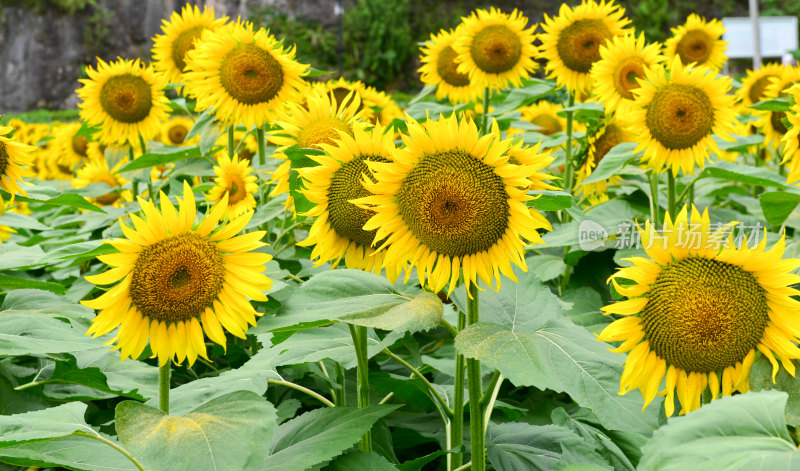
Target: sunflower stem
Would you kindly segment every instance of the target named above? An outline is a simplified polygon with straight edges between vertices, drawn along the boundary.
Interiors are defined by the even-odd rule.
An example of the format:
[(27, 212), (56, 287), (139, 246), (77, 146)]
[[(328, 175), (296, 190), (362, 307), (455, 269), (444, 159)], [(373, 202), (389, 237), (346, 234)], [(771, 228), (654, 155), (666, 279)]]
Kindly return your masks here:
[(655, 171), (651, 169), (649, 178), (650, 188), (650, 210), (651, 220), (655, 225), (659, 219), (659, 210), (658, 183), (659, 180), (658, 175)]
[(335, 407), (335, 404), (323, 396), (319, 394), (314, 391), (292, 382), (281, 380), (267, 379), (267, 382), (271, 384), (280, 385), (302, 392), (318, 400), (324, 404), (329, 407)]
[[(484, 441), (485, 433), (483, 410), (481, 402), (483, 394), (480, 361), (476, 359), (466, 358), (468, 391), (470, 415), (470, 432), (472, 469), (479, 471), (484, 471), (486, 462)], [(476, 283), (468, 283), (468, 297), (467, 326), (479, 323), (479, 293)]]
[(167, 359), (165, 363), (159, 367), (159, 409), (166, 414), (169, 414), (169, 395), (170, 387), (171, 365), (171, 359)]
[(687, 203), (690, 208), (694, 205), (694, 200), (695, 196), (694, 189), (694, 181), (692, 181), (688, 186), (688, 192)]
[[(349, 325), (350, 330), (356, 352), (357, 362), (357, 386), (358, 408), (363, 408), (369, 406), (369, 389), (367, 343), (367, 331), (366, 327)], [(369, 454), (372, 450), (371, 435), (371, 431), (367, 431), (359, 442), (359, 449)]]
[[(566, 127), (567, 139), (565, 147), (565, 191), (572, 193), (572, 189), (574, 177), (574, 171), (572, 157), (572, 145), (573, 123), (573, 111), (570, 110), (566, 112)], [(568, 108), (573, 108), (575, 100), (574, 94), (570, 91), (568, 98)], [(570, 216), (565, 211), (564, 216), (564, 222), (568, 221)]]
[(668, 179), (668, 212), (670, 217), (674, 220), (676, 213), (676, 199), (675, 178), (674, 174), (669, 170), (667, 171)]
[(436, 401), (443, 412), (448, 416), (452, 416), (453, 412), (445, 401), (438, 392), (422, 373), (413, 366), (391, 351), (386, 347), (383, 352), (411, 371), (413, 375), (417, 376), (428, 388), (432, 397)]
[(483, 101), (482, 106), (483, 106), (482, 121), (482, 125), (481, 134), (482, 136), (487, 134), (489, 128), (488, 124), (489, 120), (489, 110), (490, 92), (488, 86), (484, 91)]
[(336, 362), (334, 367), (335, 381), (340, 385), (340, 389), (339, 393), (335, 397), (334, 402), (336, 406), (346, 407), (346, 392), (345, 377), (343, 368), (340, 363)]
[(259, 166), (264, 167), (266, 160), (266, 144), (264, 126), (257, 126), (256, 130), (258, 147), (258, 152)]
[(228, 156), (232, 159), (234, 155), (235, 151), (235, 141), (234, 137), (235, 133), (235, 125), (231, 124), (228, 129), (227, 138)]
[[(454, 391), (453, 418), (450, 433), (450, 448), (460, 450), (448, 455), (449, 464), (448, 469), (453, 470), (461, 466), (463, 462), (463, 455), (460, 449), (463, 444), (464, 393), (465, 357), (457, 352), (455, 364)], [(458, 332), (464, 329), (466, 325), (466, 314), (459, 310), (457, 331), (453, 333), (454, 339)]]

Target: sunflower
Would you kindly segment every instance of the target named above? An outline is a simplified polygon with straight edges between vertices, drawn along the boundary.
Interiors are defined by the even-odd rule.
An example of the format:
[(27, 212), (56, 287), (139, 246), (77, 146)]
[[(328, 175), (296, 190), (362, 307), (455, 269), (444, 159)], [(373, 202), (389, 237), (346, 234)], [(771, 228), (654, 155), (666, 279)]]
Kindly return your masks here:
[[(784, 236), (768, 251), (765, 237), (752, 249), (746, 241), (739, 249), (734, 247), (732, 234), (721, 243), (731, 224), (712, 233), (707, 210), (702, 215), (693, 207), (689, 217), (685, 206), (673, 222), (667, 213), (663, 232), (659, 234), (648, 221), (640, 232), (648, 257), (631, 257), (632, 266), (621, 269), (609, 279), (615, 289), (630, 299), (603, 307), (604, 313), (624, 316), (605, 327), (597, 340), (624, 342), (614, 351), (629, 352), (620, 384), (621, 394), (639, 387), (645, 399), (645, 407), (655, 396), (662, 380), (666, 375), (666, 415), (671, 416), (675, 410), (674, 397), (678, 396), (683, 414), (699, 408), (704, 391), (709, 388), (712, 399), (737, 391), (746, 392), (749, 388), (749, 372), (757, 349), (773, 364), (773, 379), (779, 368), (773, 353), (777, 353), (785, 369), (793, 376), (795, 369), (791, 360), (800, 358), (796, 334), (800, 332), (799, 303), (791, 297), (799, 293), (789, 285), (800, 282), (800, 276), (790, 273), (800, 266), (799, 259), (782, 259), (785, 246)], [(630, 280), (634, 284), (624, 285), (622, 279)]]
[[(363, 227), (367, 231), (377, 230), (374, 237), (379, 250), (385, 250), (384, 263), (388, 266), (416, 266), (421, 285), (426, 283), (436, 293), (449, 284), (448, 292), (452, 292), (462, 272), (465, 284), (476, 283), (479, 276), (488, 286), (496, 279), (499, 287), (500, 273), (516, 281), (511, 262), (526, 270), (523, 239), (535, 244), (544, 243), (536, 229), (551, 229), (549, 222), (539, 212), (531, 211), (524, 203), (532, 198), (526, 192), (535, 183), (530, 177), (536, 175), (541, 166), (509, 163), (510, 140), (501, 140), (493, 133), (480, 137), (474, 122), (464, 119), (460, 121), (454, 116), (421, 124), (408, 118), (408, 135), (402, 137), (405, 147), (394, 152), (392, 163), (370, 163), (370, 167), (375, 170), (375, 182), (365, 180), (364, 185), (373, 195), (355, 200), (358, 206), (376, 211)], [(518, 162), (537, 157), (517, 155)], [(526, 152), (535, 153), (535, 149), (529, 148)]]
[(167, 81), (150, 67), (145, 67), (138, 59), (134, 61), (121, 59), (109, 64), (99, 58), (97, 70), (91, 67), (86, 69), (89, 78), (78, 80), (84, 85), (76, 92), (82, 101), (79, 105), (81, 118), (88, 124), (99, 128), (98, 136), (100, 141), (121, 146), (133, 143), (138, 146), (139, 139), (150, 140), (158, 134), (161, 121), (167, 118), (169, 101), (163, 91)]
[(586, 157), (576, 173), (575, 193), (581, 194), (588, 199), (591, 204), (596, 204), (608, 200), (607, 189), (609, 185), (616, 185), (622, 180), (614, 175), (606, 180), (586, 184), (582, 184), (591, 174), (606, 154), (617, 145), (626, 142), (631, 142), (633, 138), (617, 121), (617, 119), (612, 118), (588, 140), (588, 150)]
[(630, 20), (623, 18), (625, 10), (610, 2), (603, 0), (598, 4), (593, 0), (583, 0), (581, 4), (573, 8), (563, 3), (557, 17), (551, 18), (544, 14), (545, 22), (542, 26), (544, 33), (539, 36), (542, 43), (540, 47), (540, 56), (548, 61), (546, 67), (549, 78), (554, 78), (559, 86), (564, 86), (572, 93), (582, 93), (590, 87), (590, 72), (594, 63), (601, 59), (600, 46), (613, 37), (622, 35)]
[(56, 151), (59, 164), (73, 169), (80, 165), (88, 156), (88, 146), (89, 142), (84, 135), (77, 135), (82, 126), (82, 122), (73, 122), (75, 123), (61, 124), (54, 127), (52, 133), (53, 137), (51, 145)]
[[(756, 111), (760, 117), (755, 123), (762, 131), (765, 137), (765, 144), (778, 148), (781, 139), (788, 130), (782, 120), (786, 117), (786, 113), (781, 111)], [(786, 97), (788, 89), (795, 83), (800, 81), (800, 68), (796, 67), (784, 67), (781, 73), (778, 77), (772, 78), (764, 93), (766, 99), (770, 99)]]
[(748, 70), (746, 76), (741, 82), (741, 88), (736, 91), (742, 103), (746, 106), (750, 106), (766, 99), (766, 90), (773, 78), (777, 78), (781, 76), (784, 66), (776, 63), (764, 64), (761, 68), (754, 70)]
[(175, 116), (162, 123), (161, 130), (161, 141), (165, 144), (173, 146), (183, 146), (192, 145), (199, 142), (199, 135), (186, 142), (186, 137), (195, 123), (189, 118), (184, 116)]
[(255, 175), (250, 175), (252, 169), (247, 159), (240, 160), (237, 155), (230, 159), (225, 153), (218, 158), (218, 166), (213, 167), (216, 175), (214, 179), (215, 186), (207, 194), (208, 201), (218, 201), (227, 195), (227, 217), (232, 220), (256, 207), (256, 202), (253, 196), (258, 190)]
[(289, 178), (291, 163), (285, 153), (288, 148), (294, 146), (304, 148), (321, 149), (322, 144), (333, 145), (340, 137), (340, 130), (353, 137), (356, 126), (363, 126), (364, 110), (358, 95), (352, 94), (342, 103), (338, 102), (333, 94), (316, 92), (308, 96), (305, 105), (290, 103), (288, 111), (270, 134), (270, 141), (279, 146), (272, 157), (284, 160), (273, 174), (271, 182), (277, 184), (271, 193), (272, 196), (289, 191)]
[(404, 117), (404, 113), (401, 109), (388, 94), (371, 86), (365, 86), (362, 94), (365, 108), (372, 110), (373, 114), (371, 118), (365, 118), (373, 125), (378, 124), (384, 127), (388, 127), (396, 119), (402, 120)]
[(131, 215), (135, 230), (119, 221), (126, 238), (109, 242), (121, 252), (97, 257), (101, 261), (113, 267), (104, 273), (85, 277), (92, 283), (104, 285), (119, 282), (100, 297), (81, 303), (91, 308), (101, 310), (86, 334), (103, 335), (119, 327), (116, 335), (109, 343), (117, 342), (123, 358), (137, 358), (143, 351), (149, 339), (152, 351), (162, 366), (172, 357), (180, 364), (186, 358), (191, 367), (198, 355), (208, 360), (203, 332), (214, 342), (225, 347), (226, 340), (223, 328), (237, 337), (244, 338), (248, 325), (255, 325), (256, 312), (247, 299), (267, 301), (263, 292), (270, 289), (272, 281), (262, 274), (265, 263), (271, 259), (271, 255), (252, 251), (266, 245), (260, 241), (266, 233), (260, 231), (236, 236), (249, 222), (252, 212), (216, 228), (227, 207), (226, 196), (214, 205), (195, 229), (196, 209), (194, 195), (190, 186), (184, 181), (184, 197), (177, 211), (165, 194), (161, 194), (161, 211), (150, 201), (139, 199), (146, 219)]
[(437, 86), (435, 98), (439, 100), (446, 98), (454, 104), (480, 101), (484, 89), (481, 85), (476, 86), (471, 83), (468, 74), (457, 72), (458, 63), (455, 61), (456, 55), (453, 45), (458, 33), (452, 31), (442, 30), (437, 35), (432, 34), (430, 40), (422, 46), (420, 60), (423, 65), (419, 68), (420, 78), (425, 85)]
[[(534, 131), (547, 136), (551, 136), (558, 133), (566, 131), (566, 118), (557, 114), (564, 109), (562, 106), (545, 100), (543, 100), (534, 104), (518, 108), (523, 120), (531, 123), (540, 128)], [(510, 131), (510, 135), (521, 131), (516, 130)]]
[(85, 165), (79, 169), (72, 183), (75, 188), (82, 188), (94, 183), (106, 183), (112, 190), (108, 193), (91, 199), (93, 203), (103, 206), (121, 206), (121, 201), (132, 201), (131, 190), (122, 190), (122, 187), (129, 182), (118, 173), (119, 168), (128, 161), (126, 160), (120, 160), (111, 170), (105, 158), (96, 160), (88, 160)]
[(789, 89), (787, 93), (791, 104), (791, 112), (786, 114), (786, 119), (790, 122), (790, 127), (781, 139), (782, 164), (788, 164), (789, 172), (787, 178), (787, 184), (796, 184), (800, 183), (800, 84), (796, 84)]
[(285, 51), (279, 41), (262, 28), (254, 32), (252, 22), (242, 22), (228, 24), (213, 31), (206, 29), (194, 49), (188, 52), (187, 68), (185, 74), (187, 92), (196, 98), (198, 110), (214, 108), (217, 118), (226, 125), (243, 123), (246, 127), (259, 126), (278, 117), (286, 102), (299, 100), (302, 94), (297, 90), (303, 86), (302, 74), (308, 66), (294, 61), (295, 49)]
[(154, 37), (152, 49), (155, 69), (160, 72), (172, 83), (184, 83), (183, 73), (186, 67), (186, 54), (195, 47), (195, 41), (199, 39), (205, 30), (216, 30), (227, 22), (227, 17), (215, 19), (214, 9), (204, 6), (202, 13), (196, 5), (185, 5), (181, 10), (180, 14), (173, 12), (169, 20), (163, 20), (161, 29), (163, 33)]
[[(371, 194), (361, 185), (364, 177), (376, 182), (368, 168), (368, 162), (378, 162), (389, 163), (395, 147), (391, 133), (385, 132), (385, 128), (379, 126), (370, 131), (357, 127), (352, 137), (346, 133), (341, 133), (341, 139), (336, 141), (336, 145), (322, 144), (325, 155), (315, 155), (311, 156), (320, 166), (299, 169), (306, 184), (303, 194), (316, 205), (304, 215), (316, 218), (307, 238), (297, 245), (304, 246), (314, 246), (311, 256), (318, 266), (330, 261), (334, 268), (343, 258), (347, 267), (379, 273), (384, 263), (384, 252), (375, 252), (372, 246), (376, 230), (367, 231), (363, 229), (364, 224), (374, 215), (373, 211), (355, 206), (350, 201)], [(400, 271), (387, 266), (387, 274), (393, 283)]]
[(365, 95), (366, 85), (360, 81), (348, 81), (341, 77), (336, 80), (329, 80), (326, 82), (315, 82), (311, 83), (311, 90), (305, 95), (314, 94), (330, 94), (338, 104), (345, 105), (349, 104), (348, 100), (355, 100), (357, 98), (361, 103), (356, 111), (363, 111), (364, 120), (374, 120), (374, 113), (372, 109), (367, 107), (365, 100)]
[(714, 70), (721, 70), (727, 59), (725, 52), (728, 43), (720, 39), (725, 31), (721, 21), (714, 19), (708, 22), (697, 14), (691, 13), (685, 24), (671, 29), (673, 36), (665, 42), (665, 53), (671, 62), (675, 57), (679, 57), (684, 67), (693, 63), (698, 66), (704, 65)]
[(656, 43), (647, 45), (643, 33), (636, 37), (632, 32), (623, 36), (615, 36), (601, 46), (599, 51), (601, 59), (595, 63), (590, 72), (593, 88), (592, 92), (598, 101), (602, 102), (607, 113), (617, 113), (625, 117), (634, 106), (635, 97), (631, 91), (640, 87), (639, 80), (644, 78), (645, 71), (664, 60), (660, 52), (660, 45)]
[(468, 17), (463, 18), (452, 46), (455, 53), (456, 72), (467, 75), (473, 86), (479, 88), (502, 89), (511, 84), (517, 87), (521, 86), (522, 80), (529, 77), (531, 71), (535, 70), (537, 65), (534, 60), (537, 50), (533, 44), (535, 37), (534, 31), (537, 25), (525, 29), (529, 20), (515, 9), (512, 13), (506, 14), (492, 7), (489, 11), (481, 9), (476, 10)]
[[(27, 193), (18, 185), (23, 177), (31, 177), (35, 175), (25, 167), (31, 165), (31, 157), (29, 154), (35, 150), (34, 147), (18, 142), (7, 137), (14, 129), (9, 126), (0, 126), (0, 188), (11, 194), (11, 203), (13, 203), (16, 192), (27, 197)], [(4, 214), (5, 210), (5, 203), (1, 194), (0, 196), (0, 214)]]
[(720, 152), (712, 133), (727, 139), (737, 117), (734, 110), (734, 96), (726, 93), (730, 89), (731, 79), (719, 76), (706, 67), (684, 68), (679, 59), (675, 57), (668, 75), (664, 67), (656, 67), (646, 72), (647, 81), (639, 88), (634, 90), (636, 105), (628, 117), (629, 129), (639, 143), (637, 150), (644, 150), (644, 157), (657, 172), (666, 167), (671, 168), (675, 176), (681, 168), (686, 174), (693, 174), (695, 164), (702, 167), (709, 155), (709, 150)]

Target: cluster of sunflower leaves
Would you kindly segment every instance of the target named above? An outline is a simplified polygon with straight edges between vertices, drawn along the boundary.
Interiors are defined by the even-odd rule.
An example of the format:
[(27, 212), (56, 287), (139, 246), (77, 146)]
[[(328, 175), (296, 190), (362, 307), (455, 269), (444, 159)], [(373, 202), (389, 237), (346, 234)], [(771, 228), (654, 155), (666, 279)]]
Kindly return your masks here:
[[(131, 261), (125, 243), (107, 244), (108, 239), (146, 240), (163, 229), (193, 225), (196, 206), (207, 215), (206, 236), (221, 218), (213, 205), (215, 162), (209, 158), (236, 141), (243, 152), (274, 154), (277, 146), (250, 145), (255, 131), (242, 126), (222, 130), (209, 111), (197, 112), (192, 101), (175, 94), (169, 106), (192, 119), (188, 124), (165, 123), (163, 137), (135, 160), (115, 166), (111, 182), (83, 174), (76, 183), (51, 155), (55, 148), (91, 153), (90, 126), (72, 125), (66, 131), (47, 130), (63, 125), (18, 123), (16, 138), (38, 147), (39, 167), (20, 197), (0, 191), (9, 208), (0, 218), (0, 461), (12, 469), (32, 467), (79, 470), (417, 470), (454, 469), (452, 455), (469, 452), (469, 444), (452, 447), (455, 402), (466, 398), (454, 385), (459, 354), (480, 364), (487, 415), (485, 447), (488, 464), (496, 470), (799, 469), (800, 386), (789, 373), (793, 359), (774, 370), (770, 355), (749, 356), (749, 384), (722, 398), (703, 397), (703, 406), (679, 417), (661, 394), (645, 400), (638, 390), (619, 395), (626, 356), (596, 337), (621, 315), (604, 315), (602, 308), (616, 301), (621, 306), (628, 286), (607, 283), (611, 275), (646, 255), (635, 225), (667, 209), (667, 193), (651, 180), (633, 143), (611, 145), (582, 181), (585, 186), (615, 178), (598, 193), (539, 190), (526, 206), (545, 215), (552, 229), (524, 253), (527, 272), (515, 267), (497, 275), (498, 287), (478, 282), (480, 321), (464, 328), (464, 314), (476, 309), (463, 285), (436, 294), (420, 286), (415, 270), (390, 282), (383, 274), (313, 263), (313, 249), (303, 245), (314, 225), (313, 205), (297, 171), (318, 164), (324, 152), (291, 146), (282, 151), (292, 163), (288, 191), (271, 196), (267, 185), (255, 186), (257, 207), (249, 220), (212, 233), (234, 253), (239, 273), (216, 273), (221, 283), (245, 290), (257, 277), (239, 280), (251, 265), (260, 265), (270, 284), (250, 297), (259, 317), (246, 332), (227, 316), (229, 292), (215, 308), (219, 322), (201, 318), (211, 343), (169, 346), (183, 356), (172, 366), (159, 349), (170, 339), (199, 336), (138, 328), (137, 336), (100, 325), (91, 307), (113, 309), (114, 288), (98, 297), (93, 281), (116, 280), (99, 259), (117, 267)], [(800, 192), (787, 182), (776, 159), (765, 159), (764, 137), (754, 132), (717, 145), (730, 158), (677, 178), (671, 191), (701, 207), (713, 207), (711, 223), (741, 222), (734, 235), (744, 245), (766, 234), (770, 247), (786, 234), (785, 260), (800, 256), (793, 234), (800, 228)], [(565, 146), (576, 161), (589, 161), (606, 121), (603, 105), (589, 100), (556, 110), (535, 126), (519, 110), (570, 102), (569, 95), (552, 80), (522, 79), (516, 89), (495, 92), (479, 113), (474, 102), (453, 106), (435, 100), (433, 86), (399, 103), (408, 117), (390, 122), (397, 134), (439, 115), (489, 116), (500, 133), (516, 129), (522, 140), (553, 152), (552, 174), (565, 164)], [(252, 159), (253, 180), (270, 181), (281, 161)], [(171, 369), (167, 407), (159, 401), (159, 363)], [(270, 244), (244, 255), (253, 242), (232, 237), (243, 230)], [(138, 293), (148, 307), (168, 302), (155, 293)], [(786, 111), (786, 100), (761, 104), (762, 111)], [(157, 207), (123, 193), (159, 195)], [(117, 223), (143, 211), (149, 224), (133, 218), (135, 230)], [(714, 376), (715, 391), (732, 381)], [(569, 112), (572, 136), (560, 125)], [(192, 239), (187, 245), (202, 252), (204, 245)], [(158, 259), (158, 254), (141, 251), (140, 258)], [(179, 328), (200, 329), (196, 319)], [(354, 349), (354, 338), (366, 348)]]

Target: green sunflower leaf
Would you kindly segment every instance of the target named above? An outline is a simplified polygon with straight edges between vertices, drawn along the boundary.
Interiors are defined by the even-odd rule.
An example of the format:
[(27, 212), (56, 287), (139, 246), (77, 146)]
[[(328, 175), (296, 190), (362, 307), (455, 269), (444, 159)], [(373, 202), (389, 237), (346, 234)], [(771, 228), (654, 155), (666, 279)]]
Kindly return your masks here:
[(735, 164), (728, 162), (719, 162), (714, 165), (706, 166), (699, 178), (713, 177), (720, 178), (730, 181), (768, 187), (787, 188), (785, 177), (770, 171), (763, 168), (746, 165)]
[(118, 451), (97, 440), (82, 436), (70, 436), (62, 438), (28, 443), (4, 448), (0, 448), (0, 461), (8, 464), (32, 469), (40, 467), (66, 468), (72, 470), (95, 471), (135, 471), (139, 469)]
[(120, 173), (153, 167), (153, 166), (162, 165), (180, 160), (195, 158), (199, 158), (202, 156), (200, 148), (196, 146), (190, 147), (182, 147), (178, 148), (170, 147), (165, 147), (158, 149), (153, 149), (125, 165), (119, 171)]
[(775, 98), (761, 101), (750, 106), (748, 108), (756, 110), (765, 111), (773, 111), (777, 112), (784, 111), (790, 111), (790, 107), (787, 98)]
[(396, 467), (383, 457), (375, 453), (366, 453), (362, 451), (353, 451), (340, 456), (332, 461), (325, 470), (328, 471), (349, 471), (358, 470), (381, 471), (397, 471)]
[(5, 290), (26, 289), (37, 289), (50, 291), (56, 294), (63, 294), (66, 290), (65, 286), (59, 283), (36, 280), (17, 276), (13, 276), (2, 273), (0, 273), (0, 288)]
[[(342, 407), (317, 409), (305, 413), (277, 427), (270, 454), (266, 459), (261, 469), (265, 471), (282, 470), (288, 471), (305, 469), (336, 457), (349, 448), (381, 418), (396, 410), (400, 406), (394, 405), (374, 405), (359, 409)], [(372, 468), (356, 468), (360, 469), (374, 469)]]
[(648, 435), (657, 427), (659, 406), (662, 400), (659, 396), (643, 411), (643, 399), (637, 391), (622, 396), (618, 394), (624, 356), (610, 352), (608, 344), (596, 340), (594, 335), (564, 319), (547, 321), (543, 324), (536, 322), (512, 328), (497, 323), (481, 322), (471, 325), (459, 333), (455, 340), (456, 349), (467, 357), (481, 360), (487, 367), (495, 368), (517, 386), (529, 386), (567, 393), (579, 404), (593, 411), (605, 428), (612, 430), (634, 431)]
[(782, 225), (795, 209), (800, 201), (800, 194), (781, 191), (775, 191), (771, 192), (766, 192), (759, 195), (759, 202), (765, 218), (771, 225), (778, 227)]
[[(81, 196), (75, 193), (62, 193), (57, 196), (48, 198), (35, 198), (32, 190), (28, 190), (29, 197), (15, 195), (15, 201), (24, 202), (41, 205), (64, 206), (78, 208), (101, 213), (105, 213), (104, 210), (94, 205)], [(6, 201), (10, 201), (11, 195), (4, 190), (0, 190), (0, 197)]]
[(641, 152), (633, 152), (637, 145), (636, 143), (626, 142), (614, 146), (600, 161), (597, 166), (587, 178), (581, 182), (582, 185), (599, 182), (614, 176), (618, 175), (625, 165), (641, 156)]
[(275, 408), (261, 396), (248, 391), (238, 391), (215, 399), (201, 405), (185, 415), (168, 415), (158, 409), (133, 401), (124, 401), (117, 406), (115, 415), (117, 432), (121, 443), (151, 471), (183, 470), (201, 471), (238, 470), (247, 471), (260, 469), (276, 424)]
[(755, 471), (800, 470), (800, 452), (788, 434), (784, 417), (784, 411), (787, 399), (786, 393), (774, 391), (748, 393), (716, 400), (685, 416), (671, 418), (666, 425), (657, 430), (643, 449), (643, 456), (638, 469), (645, 471), (697, 471), (740, 470)]
[(76, 432), (81, 432), (95, 434), (94, 430), (85, 422), (84, 417), (87, 405), (79, 402), (68, 403), (42, 410), (10, 415), (0, 415), (0, 451), (4, 447), (30, 442), (69, 436)]

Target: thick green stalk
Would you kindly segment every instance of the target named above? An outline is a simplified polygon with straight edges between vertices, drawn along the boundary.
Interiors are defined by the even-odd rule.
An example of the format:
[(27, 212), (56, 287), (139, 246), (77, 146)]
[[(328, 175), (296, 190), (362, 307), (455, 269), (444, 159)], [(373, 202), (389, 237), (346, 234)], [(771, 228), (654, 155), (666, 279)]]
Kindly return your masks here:
[(659, 219), (659, 210), (658, 187), (658, 173), (652, 170), (651, 169), (649, 178), (650, 188), (651, 217), (652, 224), (656, 224)]
[(171, 359), (168, 359), (165, 364), (161, 365), (159, 368), (159, 409), (163, 411), (164, 413), (169, 414), (169, 396), (170, 386), (171, 364)]
[[(450, 431), (450, 448), (460, 448), (463, 443), (464, 394), (465, 357), (457, 352), (455, 365), (453, 418)], [(450, 464), (449, 469), (453, 470), (459, 467), (463, 464), (463, 454), (460, 452), (456, 452), (449, 455), (450, 459)], [(460, 311), (458, 313), (458, 331), (464, 330), (466, 324), (466, 315)]]
[(484, 91), (483, 104), (482, 102), (483, 108), (482, 125), (481, 132), (481, 136), (486, 135), (489, 129), (489, 112), (490, 92), (488, 86)]
[(227, 140), (228, 154), (229, 158), (233, 158), (235, 151), (235, 125), (230, 125), (228, 129), (227, 136)]
[(256, 129), (257, 138), (258, 146), (258, 157), (260, 166), (264, 166), (266, 161), (266, 142), (265, 137), (264, 126), (258, 126)]
[[(358, 407), (363, 408), (369, 406), (369, 388), (367, 344), (367, 331), (366, 327), (349, 325), (354, 344), (357, 360), (357, 387)], [(359, 449), (369, 454), (372, 450), (371, 435), (371, 431), (367, 431), (359, 442)]]
[[(484, 439), (485, 435), (483, 408), (481, 402), (483, 395), (480, 361), (469, 357), (466, 361), (470, 419), (471, 461), (473, 470), (484, 471), (486, 462)], [(477, 285), (469, 282), (468, 293), (467, 327), (479, 322), (479, 302)]]
[[(572, 193), (572, 188), (574, 181), (574, 172), (572, 154), (573, 117), (573, 111), (566, 111), (566, 127), (567, 139), (565, 149), (565, 186), (564, 191)], [(568, 108), (572, 108), (574, 106), (575, 98), (573, 93), (569, 93), (568, 104)], [(569, 216), (565, 212), (565, 221)]]
[(676, 215), (676, 196), (675, 181), (675, 177), (671, 170), (667, 170), (668, 180), (668, 211), (671, 218), (674, 222)]

